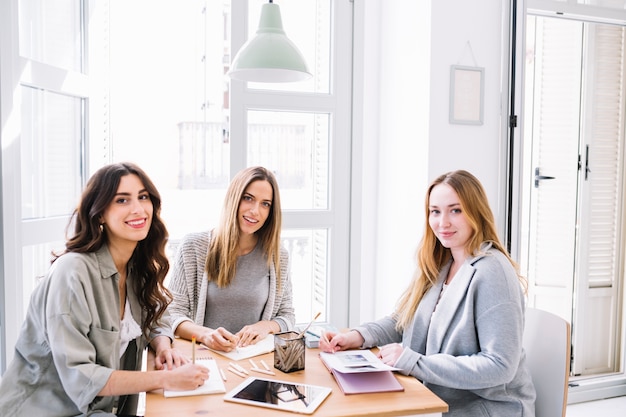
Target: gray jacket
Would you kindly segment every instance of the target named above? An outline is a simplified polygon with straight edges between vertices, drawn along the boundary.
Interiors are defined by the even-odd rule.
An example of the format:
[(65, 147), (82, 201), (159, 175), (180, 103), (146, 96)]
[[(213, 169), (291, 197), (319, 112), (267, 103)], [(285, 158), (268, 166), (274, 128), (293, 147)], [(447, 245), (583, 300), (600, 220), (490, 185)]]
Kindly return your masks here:
[(465, 262), (437, 303), (450, 265), (443, 268), (436, 283), (425, 295), (418, 307), (412, 324), (401, 334), (395, 330), (395, 321), (391, 316), (356, 328), (365, 338), (364, 348), (401, 341), (406, 348), (396, 364), (403, 374), (415, 376), (450, 406), (448, 416), (481, 417), (485, 416), (534, 417), (535, 391), (527, 365), (522, 344), (524, 326), (525, 298), (514, 270), (504, 255), (489, 245), (482, 245), (481, 254)]
[[(208, 282), (205, 272), (205, 266), (209, 242), (211, 235), (209, 231), (188, 234), (184, 237), (178, 249), (170, 274), (170, 279), (168, 287), (173, 296), (173, 300), (169, 307), (172, 320), (172, 327), (174, 331), (183, 321), (192, 321), (199, 325), (204, 325), (207, 298)], [(292, 287), (289, 270), (289, 256), (287, 250), (281, 247), (280, 260), (281, 282), (281, 292), (278, 288), (275, 265), (270, 265), (270, 293), (261, 320), (274, 320), (280, 325), (281, 331), (292, 330), (295, 324), (295, 316), (292, 304)]]
[[(118, 285), (119, 276), (107, 246), (93, 253), (67, 253), (57, 259), (32, 294), (28, 312), (15, 347), (15, 355), (0, 383), (0, 416), (56, 416), (111, 415), (118, 401), (118, 397), (97, 397), (113, 371), (119, 369), (136, 370), (141, 364), (139, 359), (145, 345), (158, 335), (165, 335), (173, 339), (167, 315), (162, 318), (163, 325), (153, 333), (143, 335), (132, 341), (124, 356), (120, 360), (120, 303)], [(131, 284), (134, 276), (131, 270), (128, 277), (127, 296), (130, 303), (133, 317), (137, 323), (143, 323), (142, 310)]]

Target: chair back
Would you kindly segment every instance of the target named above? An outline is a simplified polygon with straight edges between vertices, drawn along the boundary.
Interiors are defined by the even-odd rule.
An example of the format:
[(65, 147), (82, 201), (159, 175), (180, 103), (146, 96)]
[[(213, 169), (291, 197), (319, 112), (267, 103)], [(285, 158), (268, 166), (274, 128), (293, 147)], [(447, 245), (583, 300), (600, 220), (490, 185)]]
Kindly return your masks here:
[(562, 318), (550, 312), (533, 308), (526, 308), (525, 328), (523, 339), (523, 347), (525, 351), (531, 375), (537, 394), (535, 406), (535, 417), (565, 417), (567, 401), (570, 366), (570, 324)]

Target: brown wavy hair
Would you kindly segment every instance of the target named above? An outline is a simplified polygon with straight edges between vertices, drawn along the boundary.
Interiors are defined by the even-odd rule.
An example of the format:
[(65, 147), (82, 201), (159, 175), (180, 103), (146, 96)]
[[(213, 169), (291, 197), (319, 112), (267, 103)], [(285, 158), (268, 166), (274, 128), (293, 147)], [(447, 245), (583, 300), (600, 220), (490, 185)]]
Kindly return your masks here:
[(282, 222), (280, 196), (277, 181), (273, 173), (264, 167), (254, 166), (242, 170), (233, 178), (228, 188), (224, 201), (221, 218), (217, 228), (213, 231), (205, 266), (209, 282), (214, 280), (219, 287), (224, 287), (230, 284), (235, 275), (238, 256), (238, 246), (240, 234), (239, 222), (237, 217), (240, 203), (247, 188), (253, 181), (266, 181), (271, 185), (273, 192), (272, 202), (269, 215), (264, 224), (256, 233), (262, 245), (263, 250), (267, 257), (268, 267), (273, 263), (275, 267), (279, 291), (281, 282), (280, 269), (280, 237)]
[(417, 268), (409, 286), (399, 300), (395, 313), (398, 330), (402, 330), (409, 325), (421, 300), (426, 293), (436, 282), (443, 266), (447, 264), (451, 257), (450, 249), (442, 245), (429, 225), (429, 203), (430, 195), (434, 187), (441, 184), (447, 184), (457, 193), (463, 211), (472, 229), (472, 234), (466, 244), (466, 255), (478, 255), (482, 244), (488, 242), (496, 249), (503, 253), (514, 268), (525, 291), (527, 287), (525, 278), (519, 275), (519, 268), (517, 264), (510, 256), (504, 245), (500, 241), (494, 217), (485, 191), (479, 180), (472, 174), (464, 170), (456, 170), (439, 176), (432, 182), (427, 191), (425, 201), (425, 221), (424, 234), (417, 250)]
[(170, 292), (162, 285), (169, 270), (169, 263), (165, 250), (168, 238), (168, 231), (160, 216), (161, 206), (161, 197), (156, 187), (144, 171), (134, 164), (126, 162), (112, 164), (102, 167), (89, 179), (83, 192), (79, 204), (73, 213), (67, 228), (69, 232), (73, 223), (74, 233), (67, 239), (64, 253), (53, 255), (52, 263), (65, 253), (71, 252), (80, 253), (89, 253), (97, 251), (108, 242), (107, 233), (100, 230), (100, 219), (115, 197), (122, 177), (133, 174), (139, 178), (148, 193), (153, 206), (153, 214), (150, 229), (146, 238), (138, 243), (129, 262), (135, 278), (132, 283), (134, 292), (137, 296), (145, 314), (144, 329), (154, 330), (172, 298)]

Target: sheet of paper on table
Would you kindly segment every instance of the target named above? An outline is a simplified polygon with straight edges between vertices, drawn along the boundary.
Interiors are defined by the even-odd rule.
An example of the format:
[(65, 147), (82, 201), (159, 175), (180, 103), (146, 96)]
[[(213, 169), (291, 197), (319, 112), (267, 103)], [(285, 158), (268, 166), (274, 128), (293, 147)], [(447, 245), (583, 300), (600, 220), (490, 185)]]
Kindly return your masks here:
[(230, 352), (227, 352), (215, 350), (208, 348), (210, 350), (228, 358), (236, 361), (250, 358), (256, 356), (262, 355), (274, 351), (274, 334), (269, 334), (262, 340), (253, 345), (251, 345), (244, 347), (238, 347), (237, 349)]

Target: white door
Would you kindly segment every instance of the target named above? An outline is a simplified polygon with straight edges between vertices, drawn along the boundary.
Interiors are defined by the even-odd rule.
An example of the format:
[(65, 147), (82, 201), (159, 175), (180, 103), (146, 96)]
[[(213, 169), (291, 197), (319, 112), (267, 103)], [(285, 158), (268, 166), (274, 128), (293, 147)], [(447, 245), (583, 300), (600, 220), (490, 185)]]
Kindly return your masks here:
[(619, 297), (621, 252), (624, 120), (624, 28), (620, 26), (528, 15), (526, 25), (526, 57), (524, 113), (525, 185), (523, 204), (527, 214), (524, 227), (529, 233), (528, 245), (522, 249), (521, 264), (529, 279), (529, 302), (533, 306), (553, 312), (572, 323), (573, 375), (594, 375), (619, 371)]

